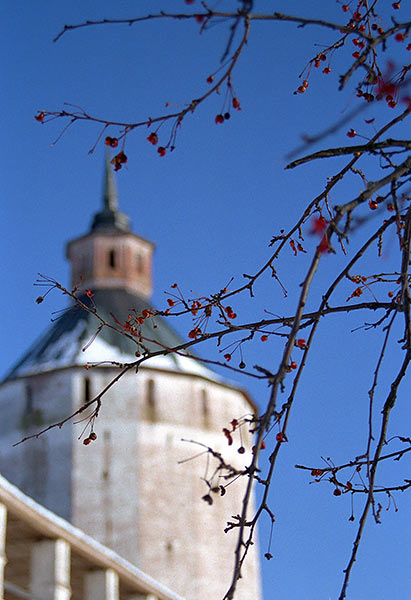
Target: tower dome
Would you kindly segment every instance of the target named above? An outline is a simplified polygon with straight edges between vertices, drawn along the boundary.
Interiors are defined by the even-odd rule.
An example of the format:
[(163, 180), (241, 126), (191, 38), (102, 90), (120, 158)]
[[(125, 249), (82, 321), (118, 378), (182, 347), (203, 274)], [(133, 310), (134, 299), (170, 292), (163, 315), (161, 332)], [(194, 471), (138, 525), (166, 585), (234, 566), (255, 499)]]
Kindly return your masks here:
[[(223, 534), (227, 521), (241, 510), (241, 498), (246, 482), (241, 479), (228, 486), (224, 497), (214, 493), (212, 506), (202, 500), (207, 490), (203, 479), (208, 477), (217, 486), (224, 482), (217, 471), (213, 475), (208, 453), (193, 459), (199, 448), (184, 440), (195, 440), (223, 454), (227, 462), (241, 470), (249, 461), (252, 439), (247, 431), (241, 438), (246, 454), (239, 454), (235, 445), (229, 447), (221, 430), (235, 418), (254, 413), (256, 408), (246, 393), (192, 358), (174, 353), (152, 357), (141, 366), (137, 375), (130, 370), (103, 396), (101, 409), (95, 424), (97, 440), (86, 447), (78, 440), (84, 425), (66, 424), (14, 448), (13, 444), (24, 437), (68, 416), (107, 387), (118, 373), (118, 365), (133, 361), (140, 347), (132, 340), (105, 326), (90, 345), (101, 321), (91, 312), (73, 308), (64, 312), (14, 366), (0, 386), (0, 472), (25, 493), (115, 551), (144, 571), (188, 600), (219, 599), (228, 588), (235, 544), (235, 532)], [(84, 303), (95, 303), (99, 314), (106, 322), (125, 322), (131, 311), (151, 310), (153, 243), (131, 232), (128, 216), (120, 212), (113, 173), (106, 158), (102, 208), (94, 215), (89, 232), (67, 244), (67, 255), (72, 265), (72, 285)], [(163, 318), (144, 320), (141, 331), (146, 349), (169, 349), (180, 345), (184, 342)], [(261, 593), (256, 543), (247, 558), (235, 600), (259, 600)], [(97, 367), (84, 369), (86, 362), (98, 363)]]

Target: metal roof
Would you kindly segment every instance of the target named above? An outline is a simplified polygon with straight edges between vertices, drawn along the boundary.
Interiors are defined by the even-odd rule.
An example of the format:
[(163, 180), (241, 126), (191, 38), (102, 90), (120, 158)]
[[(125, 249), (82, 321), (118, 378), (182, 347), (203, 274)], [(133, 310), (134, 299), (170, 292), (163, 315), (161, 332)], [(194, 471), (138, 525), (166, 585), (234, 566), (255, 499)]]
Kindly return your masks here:
[[(6, 379), (35, 374), (60, 368), (83, 366), (88, 362), (102, 362), (107, 366), (110, 361), (129, 362), (136, 360), (136, 352), (144, 350), (133, 340), (105, 326), (97, 337), (91, 342), (100, 324), (96, 316), (75, 305), (65, 311), (31, 347), (28, 351), (7, 374)], [(140, 315), (144, 309), (153, 310), (149, 302), (137, 295), (123, 289), (97, 289), (91, 300), (84, 294), (79, 298), (90, 307), (94, 301), (98, 314), (107, 322), (116, 326), (116, 320), (125, 324), (130, 313)], [(185, 342), (166, 322), (164, 318), (156, 316), (145, 320), (141, 327), (142, 342), (147, 349), (153, 351), (165, 348), (173, 348)], [(168, 354), (155, 357), (147, 361), (146, 366), (202, 376), (215, 381), (224, 382), (215, 373), (194, 359), (174, 354)]]

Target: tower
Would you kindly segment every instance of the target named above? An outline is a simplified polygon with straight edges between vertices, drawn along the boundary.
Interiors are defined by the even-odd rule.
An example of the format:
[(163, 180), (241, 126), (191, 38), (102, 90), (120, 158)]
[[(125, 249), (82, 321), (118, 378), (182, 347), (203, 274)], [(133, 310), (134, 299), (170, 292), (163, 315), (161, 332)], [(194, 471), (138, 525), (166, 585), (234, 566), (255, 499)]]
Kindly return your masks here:
[[(245, 392), (221, 378), (199, 362), (180, 354), (159, 355), (145, 362), (137, 374), (128, 371), (105, 395), (95, 426), (98, 439), (86, 447), (79, 439), (83, 426), (68, 424), (15, 448), (11, 445), (21, 438), (69, 415), (107, 386), (118, 373), (118, 364), (132, 361), (141, 349), (131, 337), (127, 338), (106, 327), (93, 339), (100, 323), (92, 313), (75, 308), (66, 311), (32, 347), (10, 372), (0, 386), (0, 472), (32, 497), (123, 556), (156, 579), (189, 600), (219, 599), (229, 586), (236, 533), (222, 533), (227, 521), (241, 510), (241, 496), (245, 483), (240, 480), (229, 486), (225, 495), (213, 494), (212, 506), (202, 500), (207, 491), (203, 480), (207, 461), (206, 455), (190, 460), (198, 451), (198, 447), (182, 440), (195, 440), (224, 454), (226, 461), (242, 469), (249, 458), (251, 439), (246, 431), (242, 437), (247, 454), (238, 455), (236, 446), (229, 447), (221, 430), (235, 418), (253, 413), (255, 408)], [(102, 209), (95, 214), (88, 234), (67, 243), (67, 256), (72, 266), (72, 287), (76, 287), (83, 302), (94, 303), (105, 322), (125, 322), (132, 311), (151, 310), (153, 243), (131, 232), (127, 216), (120, 212), (113, 174), (107, 159), (105, 170)], [(142, 332), (145, 348), (173, 348), (184, 342), (169, 326), (166, 320), (157, 317), (143, 321)], [(261, 598), (257, 550), (255, 545), (250, 552), (236, 598), (241, 600)], [(98, 368), (84, 369), (86, 362), (99, 363)], [(84, 291), (89, 289), (94, 293), (91, 300)]]

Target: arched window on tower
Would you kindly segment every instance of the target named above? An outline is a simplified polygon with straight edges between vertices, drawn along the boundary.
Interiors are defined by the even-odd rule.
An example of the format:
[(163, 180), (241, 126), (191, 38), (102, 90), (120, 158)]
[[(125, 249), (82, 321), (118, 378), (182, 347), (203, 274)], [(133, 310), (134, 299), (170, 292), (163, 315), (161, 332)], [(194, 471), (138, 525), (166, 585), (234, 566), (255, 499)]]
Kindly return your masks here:
[(204, 428), (210, 428), (210, 416), (209, 403), (207, 391), (203, 388), (201, 391), (201, 400), (202, 420), (202, 424)]
[(154, 380), (150, 379), (147, 382), (146, 398), (147, 414), (147, 420), (155, 423), (158, 419), (155, 392), (155, 384)]
[(108, 257), (109, 261), (109, 265), (111, 268), (115, 268), (116, 266), (116, 257), (114, 249), (112, 249), (109, 251), (109, 255)]

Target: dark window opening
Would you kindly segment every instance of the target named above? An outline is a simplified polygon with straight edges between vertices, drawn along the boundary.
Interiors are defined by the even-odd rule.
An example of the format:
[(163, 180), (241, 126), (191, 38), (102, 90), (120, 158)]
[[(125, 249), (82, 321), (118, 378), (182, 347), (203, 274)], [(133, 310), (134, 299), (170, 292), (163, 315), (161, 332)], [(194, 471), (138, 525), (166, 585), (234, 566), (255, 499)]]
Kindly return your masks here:
[(144, 270), (144, 263), (142, 255), (139, 252), (136, 256), (136, 261), (137, 269), (138, 273), (142, 273)]
[(35, 408), (35, 404), (34, 400), (33, 389), (31, 385), (28, 382), (25, 387), (25, 399), (24, 410), (22, 415), (21, 426), (23, 429), (27, 429), (33, 426), (38, 426), (43, 424), (43, 419), (42, 412), (40, 408)]
[(33, 413), (34, 409), (33, 393), (32, 388), (30, 384), (27, 384), (25, 388), (25, 413), (26, 415), (30, 415)]
[(206, 429), (210, 427), (210, 415), (208, 397), (206, 389), (202, 389), (201, 392), (201, 405), (202, 411), (203, 425)]
[(91, 392), (90, 379), (86, 376), (83, 381), (83, 403), (85, 404), (90, 401), (91, 397)]
[(157, 411), (155, 395), (155, 383), (151, 378), (147, 383), (147, 417), (149, 421), (153, 422), (157, 422)]
[(109, 265), (111, 268), (115, 268), (116, 264), (115, 266), (116, 261), (115, 252), (113, 249), (109, 251)]

